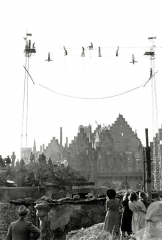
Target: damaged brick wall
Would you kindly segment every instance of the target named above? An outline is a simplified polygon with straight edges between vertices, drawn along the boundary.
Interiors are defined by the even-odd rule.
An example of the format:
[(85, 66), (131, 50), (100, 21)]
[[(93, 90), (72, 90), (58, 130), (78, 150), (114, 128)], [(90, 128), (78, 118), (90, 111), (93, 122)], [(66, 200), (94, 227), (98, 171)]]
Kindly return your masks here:
[(62, 226), (54, 230), (54, 236), (56, 240), (65, 240), (68, 233), (69, 232), (83, 228), (86, 228), (94, 225), (95, 224), (104, 222), (106, 212), (105, 209), (105, 204), (101, 203), (97, 203), (99, 204), (86, 204), (69, 206), (69, 207), (73, 207), (73, 210), (70, 215), (70, 220), (62, 229)]
[[(50, 212), (56, 212), (56, 214), (48, 214), (48, 221), (52, 220), (54, 222), (50, 222), (50, 230), (52, 230), (54, 234), (54, 240), (65, 240), (68, 233), (69, 232), (83, 228), (86, 228), (94, 225), (95, 224), (103, 222), (106, 214), (105, 207), (105, 201), (85, 202), (81, 204), (62, 204), (58, 206), (52, 206)], [(0, 203), (0, 240), (4, 240), (7, 233), (7, 230), (10, 223), (18, 219), (18, 211), (19, 205), (17, 205), (6, 203)], [(38, 226), (36, 222), (35, 210), (34, 205), (28, 207), (31, 213), (28, 219), (29, 221), (33, 222), (33, 224)]]

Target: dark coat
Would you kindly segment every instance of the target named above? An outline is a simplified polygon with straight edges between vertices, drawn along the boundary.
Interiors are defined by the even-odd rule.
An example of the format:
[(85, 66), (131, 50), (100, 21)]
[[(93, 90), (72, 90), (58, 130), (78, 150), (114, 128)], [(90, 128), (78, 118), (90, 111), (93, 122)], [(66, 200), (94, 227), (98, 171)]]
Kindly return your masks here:
[(133, 213), (129, 208), (128, 204), (129, 200), (125, 199), (122, 204), (123, 206), (123, 212), (121, 222), (121, 231), (129, 233), (133, 232), (132, 231), (132, 226), (131, 228), (132, 221), (132, 217)]
[[(16, 222), (12, 222), (8, 230), (7, 236), (6, 240), (25, 240), (34, 239), (38, 239), (40, 235), (40, 230), (34, 226), (31, 222), (27, 221), (23, 218), (19, 218)], [(31, 235), (33, 235), (32, 237), (31, 239)]]

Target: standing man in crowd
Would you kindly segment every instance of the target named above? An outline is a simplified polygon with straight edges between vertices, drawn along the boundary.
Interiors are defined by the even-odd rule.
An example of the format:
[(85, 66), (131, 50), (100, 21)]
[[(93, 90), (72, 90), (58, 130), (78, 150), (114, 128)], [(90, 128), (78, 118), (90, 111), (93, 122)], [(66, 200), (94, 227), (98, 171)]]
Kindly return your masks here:
[(0, 166), (4, 166), (5, 165), (1, 155), (0, 156)]
[(6, 165), (10, 166), (11, 162), (11, 160), (9, 156), (9, 154), (5, 160)]
[(11, 156), (12, 162), (12, 167), (16, 166), (15, 165), (15, 163), (16, 157), (15, 152), (13, 152)]
[(32, 151), (30, 154), (30, 163), (34, 163), (35, 161), (35, 156)]
[(19, 240), (17, 239), (29, 240), (33, 239), (34, 240), (38, 239), (40, 235), (40, 230), (36, 227), (30, 222), (26, 220), (28, 215), (29, 215), (30, 211), (23, 205), (22, 204), (19, 208), (18, 212), (19, 214), (19, 219), (16, 221), (11, 223), (10, 227), (9, 227), (6, 240)]

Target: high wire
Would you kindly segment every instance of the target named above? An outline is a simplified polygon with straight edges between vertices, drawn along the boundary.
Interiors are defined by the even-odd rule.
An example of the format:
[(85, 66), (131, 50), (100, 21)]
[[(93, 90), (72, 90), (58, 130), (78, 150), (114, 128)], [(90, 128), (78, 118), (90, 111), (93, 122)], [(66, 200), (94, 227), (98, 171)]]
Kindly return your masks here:
[[(65, 97), (77, 99), (88, 100), (100, 100), (112, 98), (120, 96), (136, 90), (142, 87), (145, 87), (148, 83), (155, 75), (158, 71), (154, 73), (151, 78), (148, 79), (145, 83), (133, 88), (128, 90), (121, 93), (108, 96), (100, 97), (82, 97), (71, 95), (65, 94), (55, 91), (52, 89), (45, 86), (41, 84), (37, 84), (41, 87), (49, 91), (50, 91), (55, 94)], [(33, 84), (35, 84), (33, 79), (29, 73), (30, 72), (26, 69), (27, 68), (23, 66), (33, 82)]]
[[(82, 97), (71, 95), (60, 93), (53, 90), (43, 85), (39, 84), (38, 85), (45, 89), (54, 93), (58, 95), (71, 98), (87, 100), (94, 100), (107, 99), (117, 97), (128, 93), (138, 89), (142, 87), (146, 86), (146, 85), (152, 77), (143, 85), (143, 84), (131, 89), (118, 94), (110, 95), (112, 96), (96, 97), (92, 97), (90, 98), (86, 97)], [(82, 54), (82, 55), (80, 56), (85, 57), (85, 55), (84, 51), (90, 51), (90, 58), (91, 56), (91, 51), (98, 50), (99, 52), (98, 58), (99, 57), (101, 57), (101, 48), (104, 49), (108, 48), (115, 49), (116, 49), (116, 57), (118, 57), (119, 47), (103, 47), (93, 48), (93, 44), (91, 42), (91, 46), (90, 46), (86, 48), (82, 47)], [(68, 55), (68, 53), (67, 49), (81, 49), (81, 48), (68, 48), (64, 46), (63, 48), (64, 50), (64, 56), (71, 56), (73, 55)], [(135, 47), (128, 46), (124, 47), (120, 47), (120, 49), (123, 48), (148, 48), (148, 46), (146, 47), (139, 47), (141, 46)], [(29, 76), (33, 82), (33, 84), (35, 84), (30, 74), (29, 73), (29, 68), (27, 71), (26, 67), (23, 66), (28, 74), (27, 78)], [(112, 57), (110, 56), (104, 56), (107, 57)], [(155, 75), (157, 72), (153, 74)], [(57, 49), (59, 49), (58, 47)]]
[(70, 95), (60, 93), (53, 90), (47, 87), (40, 84), (37, 84), (40, 86), (45, 89), (54, 93), (61, 96), (72, 98), (86, 100), (99, 100), (112, 98), (120, 96), (128, 93), (138, 89), (144, 86), (143, 85), (143, 84), (141, 85), (126, 91), (121, 93), (109, 96), (101, 97), (94, 97), (90, 98), (86, 97), (81, 97)]
[[(120, 46), (120, 49), (132, 48), (132, 49), (136, 48), (134, 49), (147, 49), (151, 46), (136, 46), (138, 47), (134, 46)], [(76, 49), (80, 50), (83, 48), (81, 47), (66, 47), (67, 50), (78, 50)], [(115, 46), (109, 46), (105, 47), (107, 46), (104, 47), (100, 46), (101, 49), (117, 49), (117, 47)], [(50, 47), (50, 49), (60, 50), (64, 49), (61, 47)], [(91, 50), (87, 48), (85, 48), (85, 51), (91, 51), (98, 50), (98, 47), (92, 49)], [(48, 48), (49, 50), (49, 47), (40, 47), (40, 49), (44, 49), (42, 48), (46, 49)], [(161, 45), (160, 47), (156, 47), (156, 49), (162, 48)]]
[[(100, 97), (94, 97), (90, 98), (86, 97), (81, 97), (65, 94), (63, 94), (55, 91), (43, 85), (39, 84), (38, 85), (45, 89), (54, 93), (61, 96), (72, 98), (86, 100), (100, 100), (112, 98), (120, 96), (136, 90), (142, 87), (145, 87), (148, 82), (150, 79), (146, 81), (147, 82), (138, 86), (128, 90), (121, 93), (108, 96)], [(155, 75), (158, 71), (154, 74), (153, 74), (151, 78), (155, 76)]]

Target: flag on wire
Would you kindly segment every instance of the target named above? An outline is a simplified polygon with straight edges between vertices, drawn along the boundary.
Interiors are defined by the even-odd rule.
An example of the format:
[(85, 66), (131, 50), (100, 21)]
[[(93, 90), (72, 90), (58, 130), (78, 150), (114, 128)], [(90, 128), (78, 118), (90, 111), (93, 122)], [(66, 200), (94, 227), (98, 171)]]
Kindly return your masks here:
[(27, 32), (26, 36), (32, 36), (32, 34), (28, 33)]

